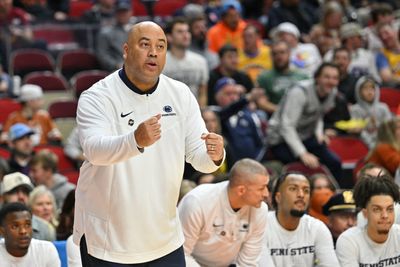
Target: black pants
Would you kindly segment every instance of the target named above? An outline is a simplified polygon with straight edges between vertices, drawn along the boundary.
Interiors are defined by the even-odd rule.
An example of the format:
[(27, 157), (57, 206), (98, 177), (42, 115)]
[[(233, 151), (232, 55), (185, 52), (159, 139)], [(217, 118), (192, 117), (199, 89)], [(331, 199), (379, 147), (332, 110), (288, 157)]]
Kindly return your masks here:
[(183, 247), (181, 247), (174, 251), (158, 259), (153, 260), (149, 262), (142, 263), (136, 264), (123, 264), (105, 261), (94, 257), (88, 254), (85, 236), (83, 235), (80, 241), (80, 248), (82, 264), (83, 267), (186, 267), (184, 254)]

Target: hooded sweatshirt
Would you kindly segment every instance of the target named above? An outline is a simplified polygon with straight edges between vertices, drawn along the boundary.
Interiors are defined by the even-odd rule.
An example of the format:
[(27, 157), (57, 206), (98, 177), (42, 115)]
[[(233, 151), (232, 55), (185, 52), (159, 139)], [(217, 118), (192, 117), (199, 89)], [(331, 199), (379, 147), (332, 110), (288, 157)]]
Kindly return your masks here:
[(355, 89), (356, 104), (355, 104), (350, 107), (350, 114), (352, 119), (360, 119), (367, 120), (367, 124), (361, 133), (361, 138), (366, 145), (370, 148), (372, 148), (375, 146), (377, 135), (377, 131), (380, 124), (391, 119), (392, 115), (388, 107), (385, 103), (379, 102), (380, 90), (378, 86), (375, 82), (375, 97), (372, 103), (366, 102), (362, 97), (360, 93), (361, 88), (367, 81), (371, 81), (371, 78), (364, 76), (357, 81)]

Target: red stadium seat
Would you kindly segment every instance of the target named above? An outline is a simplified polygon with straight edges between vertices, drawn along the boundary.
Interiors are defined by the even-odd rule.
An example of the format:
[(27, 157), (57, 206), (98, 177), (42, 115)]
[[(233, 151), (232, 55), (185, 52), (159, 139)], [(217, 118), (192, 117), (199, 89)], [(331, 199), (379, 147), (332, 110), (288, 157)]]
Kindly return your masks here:
[(58, 163), (57, 168), (58, 166), (58, 172), (62, 173), (63, 172), (76, 170), (75, 166), (72, 160), (67, 157), (64, 153), (63, 147), (59, 146), (47, 145), (39, 145), (34, 148), (35, 152), (37, 152), (45, 149), (49, 150), (58, 156)]
[(44, 92), (57, 91), (68, 91), (69, 87), (68, 83), (64, 77), (59, 74), (49, 71), (45, 71), (43, 72), (33, 72), (29, 74), (24, 78), (23, 83), (24, 84), (33, 84), (38, 85), (42, 88)]
[(86, 90), (92, 86), (93, 84), (102, 79), (108, 75), (108, 72), (104, 71), (96, 70), (89, 70), (87, 71), (83, 71), (76, 74), (71, 78), (72, 89), (76, 98), (79, 98), (80, 94), (85, 90)]
[(60, 53), (57, 58), (57, 69), (65, 78), (69, 79), (75, 74), (81, 71), (86, 70), (91, 70), (100, 68), (96, 55), (88, 50), (84, 49), (80, 49), (76, 50), (70, 51), (65, 51)]
[(71, 0), (69, 4), (69, 14), (68, 14), (71, 19), (78, 19), (83, 15), (85, 11), (90, 10), (93, 5), (93, 1), (89, 0)]
[(0, 147), (0, 158), (2, 158), (6, 160), (8, 160), (10, 158), (11, 154), (12, 153), (8, 150), (4, 148)]
[(10, 61), (9, 72), (10, 76), (17, 75), (24, 77), (28, 73), (35, 71), (43, 71), (47, 70), (50, 71), (54, 71), (55, 67), (55, 63), (53, 58), (49, 52), (37, 49), (21, 49), (15, 51), (11, 53), (10, 57)]
[(50, 104), (48, 110), (50, 115), (53, 119), (66, 118), (75, 118), (76, 116), (77, 106), (77, 102), (74, 100), (67, 100), (63, 101), (57, 101)]
[[(17, 101), (13, 99), (5, 98), (4, 99), (0, 99), (0, 126), (5, 123), (10, 113), (21, 109), (21, 104)], [(1, 126), (0, 129), (2, 128)]]
[(380, 90), (380, 101), (386, 103), (389, 107), (392, 113), (396, 114), (397, 110), (399, 106), (400, 100), (400, 89), (388, 88), (382, 87)]
[(61, 51), (66, 50), (77, 49), (79, 46), (78, 42), (76, 41), (74, 31), (69, 27), (65, 25), (49, 24), (42, 25), (33, 27), (33, 35), (35, 40), (42, 40), (46, 41), (48, 49), (51, 51)]
[(348, 169), (353, 169), (358, 161), (363, 158), (367, 155), (368, 151), (368, 147), (358, 138), (354, 137), (337, 136), (330, 138), (329, 149), (336, 153), (341, 159), (343, 168)]

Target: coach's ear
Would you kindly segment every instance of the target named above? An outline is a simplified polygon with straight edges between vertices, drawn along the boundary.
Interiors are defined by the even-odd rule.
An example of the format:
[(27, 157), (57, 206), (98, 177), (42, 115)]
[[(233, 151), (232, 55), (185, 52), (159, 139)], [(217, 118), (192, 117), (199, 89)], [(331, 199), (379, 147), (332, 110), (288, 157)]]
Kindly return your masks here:
[(276, 192), (275, 196), (275, 200), (277, 204), (280, 204), (281, 197), (281, 193), (280, 192)]

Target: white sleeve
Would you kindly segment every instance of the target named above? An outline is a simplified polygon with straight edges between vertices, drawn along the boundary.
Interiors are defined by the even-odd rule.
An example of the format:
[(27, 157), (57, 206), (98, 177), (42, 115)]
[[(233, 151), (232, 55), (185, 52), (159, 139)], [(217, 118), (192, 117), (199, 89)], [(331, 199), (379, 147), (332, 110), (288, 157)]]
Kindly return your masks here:
[(46, 263), (45, 267), (61, 267), (61, 262), (56, 247), (50, 242), (48, 242), (48, 248), (46, 248), (45, 255), (43, 255), (46, 259)]
[(357, 245), (352, 238), (350, 238), (346, 235), (341, 234), (339, 237), (336, 244), (336, 254), (339, 261), (341, 265), (341, 267), (348, 267), (359, 266), (358, 257), (359, 253)]
[(255, 229), (252, 231), (251, 235), (242, 245), (237, 258), (237, 266), (244, 266), (242, 267), (251, 266), (257, 266), (260, 259), (260, 256), (264, 240), (264, 235), (266, 227), (268, 210), (267, 208), (262, 206), (261, 208), (263, 212), (258, 215), (257, 221), (253, 224)]
[(260, 257), (259, 265), (257, 266), (264, 267), (275, 267), (275, 265), (271, 256), (270, 251), (267, 245), (266, 239), (264, 239), (264, 244), (262, 245), (262, 249)]
[[(192, 165), (196, 170), (205, 173), (210, 173), (216, 171), (220, 166), (216, 166), (207, 153), (205, 141), (201, 139), (202, 133), (208, 133), (204, 121), (201, 116), (200, 109), (197, 101), (195, 97), (192, 93), (189, 93), (189, 100), (187, 104), (189, 107), (189, 111), (186, 117), (186, 136), (185, 140), (186, 144), (185, 149), (186, 161)], [(225, 150), (224, 152), (223, 160), (225, 160)]]
[(81, 150), (82, 150), (79, 142), (79, 138), (78, 131), (77, 127), (75, 127), (70, 134), (67, 140), (66, 141), (64, 148), (64, 153), (69, 157), (73, 159), (75, 159), (81, 154)]
[(114, 164), (123, 161), (140, 154), (140, 151), (138, 150), (134, 136), (134, 131), (119, 136), (113, 135), (110, 125), (114, 123), (111, 117), (110, 111), (107, 111), (107, 105), (100, 100), (98, 96), (93, 93), (84, 92), (80, 97), (78, 104), (77, 117), (77, 122), (81, 145), (86, 159), (92, 164), (105, 166)]
[(194, 196), (187, 194), (181, 201), (178, 206), (179, 216), (181, 222), (184, 235), (185, 239), (184, 246), (185, 257), (187, 262), (188, 267), (196, 267), (196, 262), (191, 255), (194, 248), (198, 240), (201, 233), (201, 230), (204, 226), (204, 220), (200, 204)]
[(73, 241), (72, 234), (67, 240), (66, 244), (67, 256), (68, 263), (68, 267), (82, 267), (80, 252), (79, 248)]
[(339, 266), (339, 263), (335, 253), (332, 236), (328, 228), (321, 221), (317, 221), (316, 227), (315, 232), (316, 230), (315, 252), (317, 264), (320, 267), (335, 267)]

